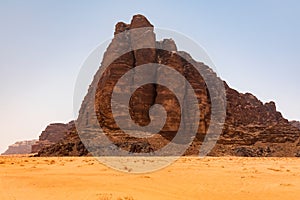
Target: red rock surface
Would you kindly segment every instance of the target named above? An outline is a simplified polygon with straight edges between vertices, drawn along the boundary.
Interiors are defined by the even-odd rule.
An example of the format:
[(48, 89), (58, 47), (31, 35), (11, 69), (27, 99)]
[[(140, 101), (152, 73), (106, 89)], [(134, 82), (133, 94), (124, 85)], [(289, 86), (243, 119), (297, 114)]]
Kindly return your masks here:
[(294, 121), (290, 121), (291, 124), (296, 127), (300, 129), (300, 122), (298, 121), (292, 120)]
[[(79, 137), (76, 130), (75, 125), (73, 121), (72, 121), (67, 124), (56, 124), (48, 126), (41, 136), (40, 140), (37, 144), (38, 151), (37, 152), (36, 156), (85, 156), (89, 154), (89, 153), (84, 146)], [(55, 141), (57, 142), (52, 142)]]
[[(101, 76), (101, 67), (96, 74), (82, 103), (77, 122), (77, 129), (84, 127), (84, 137), (92, 139), (98, 133), (96, 129), (98, 122), (112, 142), (123, 149), (138, 152), (150, 152), (160, 148), (169, 143), (178, 130), (181, 114), (185, 116), (179, 108), (178, 99), (165, 87), (159, 85), (149, 84), (142, 86), (133, 93), (130, 103), (130, 111), (131, 117), (138, 125), (146, 125), (150, 122), (149, 109), (153, 104), (162, 104), (168, 113), (166, 123), (161, 131), (148, 139), (129, 136), (119, 129), (112, 114), (111, 105), (111, 97), (114, 86), (123, 74), (140, 65), (150, 63), (157, 63), (166, 65), (173, 68), (186, 78), (193, 88), (196, 94), (200, 111), (200, 119), (197, 134), (191, 145), (184, 155), (198, 155), (204, 137), (210, 124), (211, 108), (211, 101), (206, 83), (200, 74), (194, 69), (193, 65), (197, 66), (205, 75), (221, 81), (211, 69), (203, 63), (194, 61), (189, 54), (185, 52), (178, 51), (175, 42), (169, 38), (162, 41), (156, 41), (152, 25), (143, 15), (135, 15), (130, 24), (121, 22), (117, 23), (115, 30), (115, 36), (104, 55), (101, 65), (107, 67)], [(263, 103), (250, 93), (243, 94), (231, 88), (224, 81), (226, 92), (226, 119), (222, 133), (216, 145), (209, 155), (216, 156), (232, 155), (243, 156), (300, 156), (300, 130), (294, 126), (277, 111), (274, 102)], [(61, 155), (59, 148), (64, 148), (63, 152), (66, 152), (66, 143), (78, 144), (81, 154), (88, 154), (81, 144), (73, 126), (73, 134), (69, 134), (61, 141), (51, 146), (47, 149), (43, 149), (41, 155)], [(157, 79), (170, 79), (163, 69), (155, 73), (149, 72), (149, 76), (153, 76)], [(116, 88), (119, 93), (127, 93), (131, 91), (122, 90), (123, 85), (133, 85), (140, 77), (134, 76), (133, 80), (121, 84), (121, 88)], [(138, 50), (130, 51), (124, 54), (117, 59), (113, 59), (116, 53), (138, 46)], [(186, 92), (178, 98), (185, 98), (188, 92), (184, 83), (176, 82), (176, 86)], [(129, 29), (145, 27), (144, 32), (128, 32)], [(185, 127), (194, 122), (188, 118), (183, 118)], [(153, 48), (141, 48), (150, 45), (163, 48), (167, 50), (161, 50)], [(74, 148), (70, 148), (70, 154), (78, 155), (78, 148), (74, 154)], [(44, 137), (45, 133), (39, 140), (44, 141), (50, 141)], [(119, 113), (118, 118), (124, 118), (125, 113)], [(188, 104), (184, 107), (190, 110), (192, 105)], [(123, 33), (120, 37), (116, 34)], [(95, 102), (91, 101), (95, 96)], [(126, 128), (130, 130), (131, 126)]]
[(32, 145), (32, 153), (36, 153), (40, 151), (43, 148), (50, 146), (59, 142), (65, 138), (73, 127), (74, 127), (74, 122), (72, 121), (67, 124), (59, 123), (55, 123), (48, 125), (44, 131), (43, 131), (39, 137), (39, 140)]

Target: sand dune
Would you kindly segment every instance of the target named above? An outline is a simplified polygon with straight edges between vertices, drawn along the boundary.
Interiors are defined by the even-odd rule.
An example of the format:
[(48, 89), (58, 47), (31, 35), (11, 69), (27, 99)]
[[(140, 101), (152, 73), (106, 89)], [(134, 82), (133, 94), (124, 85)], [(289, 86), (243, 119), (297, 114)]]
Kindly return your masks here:
[(156, 172), (140, 174), (134, 174), (121, 172), (111, 169), (100, 163), (92, 157), (83, 157), (77, 158), (73, 157), (57, 158), (52, 157), (42, 158), (16, 157), (0, 157), (0, 199), (3, 200), (18, 199), (16, 200), (53, 199), (115, 200), (158, 199), (198, 199), (220, 199), (224, 200), (229, 199), (265, 199), (300, 199), (300, 159), (294, 158), (238, 158), (234, 157), (214, 158), (208, 157), (204, 158), (188, 157), (181, 158), (170, 166)]

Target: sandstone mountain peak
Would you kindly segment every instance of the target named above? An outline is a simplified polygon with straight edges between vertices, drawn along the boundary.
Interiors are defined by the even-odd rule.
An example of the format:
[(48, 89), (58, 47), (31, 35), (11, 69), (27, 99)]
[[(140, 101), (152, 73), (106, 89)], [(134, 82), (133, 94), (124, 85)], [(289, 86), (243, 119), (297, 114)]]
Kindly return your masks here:
[[(150, 153), (165, 146), (174, 138), (181, 123), (181, 115), (183, 120), (183, 126), (188, 127), (194, 123), (185, 112), (192, 110), (195, 104), (200, 109), (199, 126), (195, 137), (188, 138), (193, 140), (185, 155), (197, 155), (211, 124), (212, 106), (211, 94), (205, 81), (203, 75), (223, 83), (213, 70), (203, 63), (195, 61), (187, 52), (178, 51), (175, 42), (171, 39), (166, 39), (162, 41), (156, 41), (153, 25), (143, 15), (134, 15), (130, 24), (120, 22), (115, 25), (115, 36), (104, 54), (101, 66), (96, 74), (82, 103), (76, 125), (72, 124), (64, 132), (64, 138), (58, 142), (49, 145), (38, 152), (40, 156), (58, 155), (86, 155), (87, 151), (82, 144), (81, 140), (85, 140), (84, 144), (91, 144), (95, 141), (99, 141), (92, 150), (103, 152), (110, 150), (122, 149), (132, 153)], [(253, 95), (249, 93), (243, 94), (231, 88), (224, 82), (226, 97), (226, 118), (222, 132), (215, 146), (208, 155), (215, 156), (235, 155), (240, 156), (300, 156), (300, 130), (294, 126), (277, 111), (274, 101), (264, 104)], [(133, 91), (129, 104), (130, 120), (144, 127), (151, 122), (149, 110), (155, 103), (161, 105), (165, 108), (167, 115), (165, 124), (159, 133), (146, 138), (134, 137), (124, 133), (116, 122), (116, 119), (128, 119), (125, 112), (120, 112), (116, 117), (112, 113), (111, 102), (114, 89), (118, 95), (129, 94), (141, 77), (135, 74), (135, 67), (150, 63), (154, 63), (167, 66), (175, 70), (184, 77), (191, 85), (197, 97), (197, 102), (188, 102), (185, 106), (185, 110), (181, 110), (179, 99), (186, 100), (190, 91), (185, 83), (179, 80), (171, 83), (183, 91), (180, 96), (176, 96), (167, 88), (158, 84), (146, 84)], [(157, 80), (172, 81), (172, 77), (162, 68), (158, 68), (155, 72), (149, 71), (149, 76)], [(119, 84), (118, 88), (114, 88), (123, 75), (131, 70), (133, 71), (132, 78)], [(133, 131), (130, 121), (125, 121), (123, 125), (129, 130)], [(114, 145), (104, 144), (100, 142), (108, 138)], [(99, 123), (104, 132), (100, 134), (97, 128)], [(138, 32), (133, 31), (125, 32), (137, 28), (145, 28)], [(218, 88), (213, 88), (213, 93), (219, 94)], [(201, 68), (202, 76), (194, 67)], [(115, 59), (115, 54), (121, 52), (121, 56)], [(80, 139), (77, 134), (77, 130), (81, 131)], [(102, 74), (101, 67), (106, 67)], [(180, 144), (186, 141), (176, 141)], [(188, 135), (188, 129), (184, 129)], [(116, 35), (123, 32), (120, 36)], [(121, 107), (124, 105), (116, 104)]]
[(134, 15), (131, 21), (130, 27), (131, 29), (138, 28), (149, 27), (153, 27), (153, 26), (148, 20), (146, 17), (140, 14), (136, 14), (138, 15)]
[(122, 32), (126, 30), (138, 28), (146, 28), (148, 27), (153, 28), (153, 26), (148, 20), (146, 17), (140, 14), (138, 14), (133, 16), (130, 24), (127, 24), (123, 22), (118, 22), (115, 26), (115, 31), (114, 33), (115, 35)]

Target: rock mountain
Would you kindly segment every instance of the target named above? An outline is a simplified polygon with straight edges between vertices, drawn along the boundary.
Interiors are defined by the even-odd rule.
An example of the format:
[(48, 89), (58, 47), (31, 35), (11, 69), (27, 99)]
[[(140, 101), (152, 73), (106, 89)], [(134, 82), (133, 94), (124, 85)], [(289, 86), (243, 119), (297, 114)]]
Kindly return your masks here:
[[(179, 103), (180, 98), (188, 101), (184, 106), (187, 110), (192, 109), (194, 102), (190, 102), (186, 99), (189, 92), (185, 83), (180, 81), (172, 83), (183, 91), (181, 96), (176, 96), (166, 87), (156, 84), (146, 84), (134, 91), (129, 103), (130, 118), (137, 124), (144, 126), (150, 123), (149, 108), (155, 104), (160, 104), (165, 108), (167, 115), (165, 124), (159, 133), (146, 138), (134, 137), (123, 132), (115, 122), (115, 117), (126, 120), (125, 113), (119, 113), (117, 117), (112, 115), (111, 100), (113, 88), (121, 77), (127, 72), (138, 66), (149, 63), (156, 63), (165, 65), (174, 69), (187, 79), (198, 98), (196, 103), (200, 110), (199, 125), (196, 135), (184, 155), (198, 155), (201, 145), (211, 123), (210, 117), (212, 113), (211, 104), (212, 100), (207, 85), (202, 75), (224, 83), (226, 95), (226, 118), (222, 132), (216, 144), (208, 155), (215, 156), (223, 156), (227, 155), (240, 156), (300, 156), (300, 130), (294, 126), (277, 111), (274, 102), (263, 103), (250, 93), (243, 94), (231, 88), (224, 82), (207, 66), (203, 63), (195, 61), (187, 52), (178, 51), (175, 42), (171, 39), (165, 39), (161, 41), (156, 41), (153, 25), (142, 15), (134, 15), (130, 24), (120, 22), (115, 25), (115, 36), (105, 52), (101, 65), (106, 67), (105, 71), (98, 70), (81, 105), (78, 118), (75, 123), (51, 125), (42, 133), (38, 142), (32, 147), (38, 156), (80, 156), (89, 154), (77, 134), (78, 129), (82, 130), (83, 140), (94, 140), (101, 141), (101, 137), (105, 136), (119, 148), (132, 153), (150, 153), (165, 146), (174, 138), (179, 127), (182, 114), (184, 127), (189, 127), (193, 121), (185, 114), (185, 110), (181, 111)], [(120, 84), (116, 90), (119, 94), (131, 92), (126, 90), (126, 85), (134, 86), (140, 77), (133, 75), (132, 79)], [(156, 72), (149, 70), (149, 76), (153, 76), (157, 79), (171, 80), (166, 71), (159, 67)], [(136, 50), (129, 51), (114, 59), (116, 54), (134, 47), (141, 47)], [(105, 134), (97, 135), (96, 127), (100, 124)], [(128, 31), (143, 27), (143, 32), (136, 33)], [(108, 147), (106, 145), (99, 144), (99, 151)], [(193, 66), (197, 66), (203, 74), (198, 73)], [(152, 46), (157, 48), (143, 48), (143, 45)], [(132, 131), (129, 122), (126, 128)], [(218, 94), (217, 88), (213, 93)], [(180, 142), (185, 143), (184, 139)]]
[(32, 145), (36, 143), (38, 141), (36, 140), (30, 140), (26, 141), (22, 141), (16, 142), (16, 143), (9, 146), (7, 150), (3, 153), (0, 155), (4, 155), (21, 154), (30, 154), (32, 151)]

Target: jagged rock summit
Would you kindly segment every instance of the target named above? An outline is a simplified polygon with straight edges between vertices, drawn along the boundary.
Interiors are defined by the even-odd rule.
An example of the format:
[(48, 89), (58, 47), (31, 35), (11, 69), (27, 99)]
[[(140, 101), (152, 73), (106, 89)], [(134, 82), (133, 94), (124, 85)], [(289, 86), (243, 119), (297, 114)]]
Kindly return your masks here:
[[(197, 97), (196, 105), (200, 110), (198, 131), (191, 144), (184, 154), (189, 155), (198, 155), (201, 145), (211, 123), (211, 97), (203, 76), (210, 77), (223, 83), (226, 91), (226, 118), (223, 130), (215, 146), (208, 155), (215, 156), (223, 156), (227, 155), (240, 156), (300, 156), (300, 130), (294, 126), (277, 111), (274, 102), (263, 103), (250, 93), (243, 94), (231, 88), (224, 82), (207, 66), (203, 63), (195, 61), (188, 53), (177, 50), (175, 42), (171, 39), (166, 39), (162, 41), (156, 41), (153, 25), (143, 15), (134, 15), (130, 24), (120, 22), (115, 25), (115, 36), (106, 51), (99, 69), (94, 78), (82, 103), (76, 125), (72, 124), (68, 127), (69, 133), (64, 135), (63, 139), (52, 144), (42, 147), (38, 154), (40, 156), (65, 155), (88, 155), (88, 152), (80, 140), (75, 129), (83, 130), (81, 137), (92, 142), (96, 139), (101, 141), (101, 137), (108, 137), (117, 147), (132, 153), (152, 153), (168, 144), (175, 136), (179, 128), (182, 116), (184, 127), (188, 127), (195, 122), (184, 112), (193, 110), (194, 103), (187, 100), (190, 91), (185, 83), (179, 80), (175, 82), (163, 68), (158, 68), (154, 73), (151, 69), (148, 74), (158, 80), (171, 81), (174, 86), (182, 91), (182, 95), (176, 96), (166, 87), (158, 84), (146, 84), (133, 91), (129, 91), (142, 78), (134, 74), (130, 80), (120, 83), (118, 88), (114, 88), (120, 78), (127, 72), (143, 64), (154, 63), (168, 66), (180, 73), (190, 83)], [(160, 104), (165, 108), (167, 115), (166, 122), (159, 133), (146, 138), (138, 138), (124, 133), (116, 123), (115, 118), (124, 119), (126, 129), (133, 131), (130, 122), (126, 122), (126, 113), (118, 113), (118, 117), (112, 115), (111, 101), (113, 89), (120, 95), (133, 92), (129, 104), (130, 120), (142, 126), (146, 126), (151, 122), (149, 114), (150, 107), (155, 104)], [(100, 125), (105, 133), (98, 137), (96, 128)], [(188, 102), (184, 106), (185, 110), (181, 111), (179, 103), (181, 99)], [(102, 144), (96, 147), (101, 151), (108, 147)], [(198, 67), (204, 73), (200, 75), (194, 66)], [(218, 94), (216, 87), (212, 93)], [(143, 28), (139, 31), (128, 31)], [(117, 54), (122, 55), (114, 59)], [(188, 135), (188, 129), (184, 129)], [(101, 71), (103, 67), (106, 71)]]
[(291, 123), (291, 124), (297, 128), (300, 129), (300, 122), (295, 120), (289, 122)]

